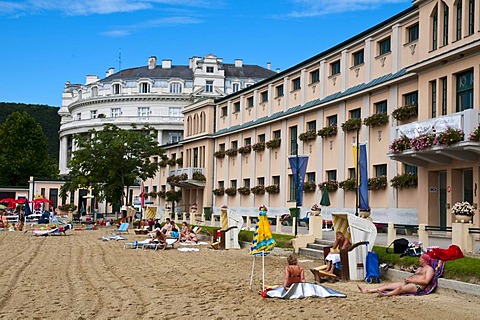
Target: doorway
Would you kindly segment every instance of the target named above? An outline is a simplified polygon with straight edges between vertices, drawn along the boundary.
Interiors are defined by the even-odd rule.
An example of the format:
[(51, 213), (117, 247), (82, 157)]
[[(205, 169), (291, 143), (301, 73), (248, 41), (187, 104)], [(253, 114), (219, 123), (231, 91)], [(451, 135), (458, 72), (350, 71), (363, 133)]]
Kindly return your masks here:
[(439, 219), (439, 224), (441, 227), (445, 227), (447, 223), (447, 192), (446, 188), (447, 182), (447, 175), (445, 171), (443, 171), (438, 173), (438, 197)]

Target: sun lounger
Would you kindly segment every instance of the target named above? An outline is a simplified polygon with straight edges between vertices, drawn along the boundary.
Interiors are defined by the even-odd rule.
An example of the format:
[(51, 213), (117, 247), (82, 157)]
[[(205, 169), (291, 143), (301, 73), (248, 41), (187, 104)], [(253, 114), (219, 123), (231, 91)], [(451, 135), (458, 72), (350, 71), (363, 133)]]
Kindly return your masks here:
[(108, 241), (112, 240), (116, 241), (121, 240), (126, 240), (126, 238), (120, 235), (113, 235), (109, 236), (102, 236), (101, 240), (102, 239), (104, 241)]
[(120, 225), (118, 229), (113, 231), (115, 233), (128, 233), (128, 230), (129, 224), (130, 223), (126, 222)]

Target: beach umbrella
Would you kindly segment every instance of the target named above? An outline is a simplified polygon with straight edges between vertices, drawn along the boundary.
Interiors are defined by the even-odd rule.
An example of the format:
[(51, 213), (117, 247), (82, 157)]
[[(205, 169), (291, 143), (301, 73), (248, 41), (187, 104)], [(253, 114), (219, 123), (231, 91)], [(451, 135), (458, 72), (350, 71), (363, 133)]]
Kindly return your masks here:
[(330, 202), (328, 191), (328, 187), (327, 184), (324, 184), (322, 196), (320, 201), (320, 205), (325, 206), (330, 206), (331, 203)]
[(262, 292), (265, 287), (265, 278), (264, 257), (269, 254), (274, 247), (276, 243), (272, 235), (267, 215), (267, 209), (264, 205), (259, 208), (259, 218), (254, 231), (252, 244), (250, 249), (250, 253), (253, 257), (252, 269), (250, 283), (250, 287), (252, 287), (255, 262), (255, 256), (262, 256)]
[(36, 204), (47, 203), (52, 204), (52, 201), (43, 197), (39, 198), (37, 198), (31, 201), (32, 203)]
[(32, 212), (29, 204), (28, 201), (26, 201), (25, 206), (25, 216), (27, 216), (31, 214), (32, 214)]

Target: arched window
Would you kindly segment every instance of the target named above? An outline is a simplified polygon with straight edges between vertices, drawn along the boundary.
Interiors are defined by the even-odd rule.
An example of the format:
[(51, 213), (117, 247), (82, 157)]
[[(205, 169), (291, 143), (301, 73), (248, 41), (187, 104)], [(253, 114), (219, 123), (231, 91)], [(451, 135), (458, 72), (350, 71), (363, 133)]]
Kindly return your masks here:
[(201, 117), (202, 124), (201, 122), (202, 132), (206, 132), (206, 115), (204, 111), (202, 111), (201, 113), (202, 119)]
[(79, 100), (83, 98), (83, 94), (82, 90), (79, 90), (78, 93), (78, 98)]
[(95, 86), (91, 88), (91, 96), (93, 97), (97, 97), (98, 95), (98, 88), (99, 87)]
[(460, 40), (462, 36), (462, 0), (458, 0), (456, 4), (456, 40)]
[(170, 83), (170, 93), (182, 93), (182, 84), (177, 82), (172, 82), (174, 83)]
[(448, 43), (448, 37), (449, 19), (449, 9), (448, 5), (444, 2), (442, 2), (443, 6), (443, 40), (442, 42), (443, 46), (447, 45)]
[(431, 38), (432, 44), (431, 46), (432, 50), (436, 50), (438, 46), (438, 6), (435, 6), (435, 7), (432, 12), (431, 19)]
[(191, 133), (196, 134), (198, 133), (198, 117), (196, 113), (193, 117), (193, 132)]
[(191, 116), (188, 116), (187, 119), (187, 136), (190, 136), (192, 133), (192, 121)]

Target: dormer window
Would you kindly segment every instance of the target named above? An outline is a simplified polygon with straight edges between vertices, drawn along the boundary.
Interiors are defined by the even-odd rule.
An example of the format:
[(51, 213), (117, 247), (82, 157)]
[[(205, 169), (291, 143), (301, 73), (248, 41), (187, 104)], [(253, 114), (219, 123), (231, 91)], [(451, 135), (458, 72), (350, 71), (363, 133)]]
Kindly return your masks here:
[(233, 91), (234, 93), (238, 91), (239, 91), (239, 87), (240, 87), (239, 83), (233, 83)]
[(177, 82), (175, 82), (170, 84), (170, 93), (182, 93), (182, 84)]
[(214, 67), (210, 66), (207, 66), (206, 68), (206, 72), (209, 73), (214, 73)]
[(214, 88), (213, 83), (214, 83), (213, 80), (207, 80), (206, 83), (205, 88), (205, 92), (208, 93), (213, 93), (213, 86)]
[(121, 85), (117, 83), (115, 84), (113, 84), (112, 89), (112, 93), (115, 94), (120, 94), (121, 90)]
[(98, 87), (94, 86), (96, 87), (92, 87), (91, 90), (91, 96), (93, 97), (97, 97), (98, 95)]
[(142, 93), (150, 93), (150, 84), (146, 82), (143, 82), (139, 84), (139, 92)]

